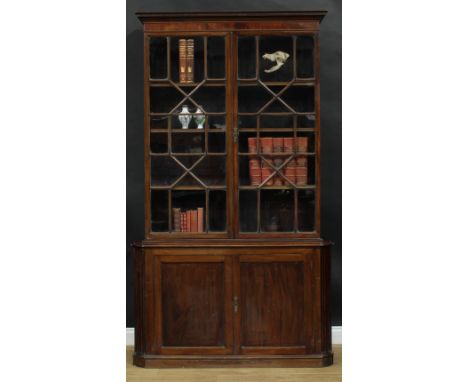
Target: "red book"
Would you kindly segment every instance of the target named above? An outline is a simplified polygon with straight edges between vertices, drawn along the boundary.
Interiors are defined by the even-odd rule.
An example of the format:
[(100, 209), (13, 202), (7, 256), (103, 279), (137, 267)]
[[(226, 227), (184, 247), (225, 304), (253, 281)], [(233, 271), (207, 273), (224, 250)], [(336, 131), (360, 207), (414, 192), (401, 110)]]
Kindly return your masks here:
[(284, 149), (283, 147), (283, 152), (288, 153), (293, 153), (294, 145), (294, 138), (290, 137), (286, 137), (283, 139)]
[(198, 228), (197, 217), (197, 210), (190, 210), (190, 232), (197, 232)]
[(248, 140), (248, 152), (251, 153), (258, 153), (258, 138), (254, 137), (249, 137)]
[[(272, 139), (273, 145), (273, 153), (282, 153), (283, 151), (284, 140), (283, 137), (275, 137)], [(279, 186), (283, 185), (283, 178), (276, 174), (273, 180), (274, 185)], [(282, 157), (273, 157), (273, 162), (275, 166), (275, 167), (279, 167), (283, 162), (283, 161)]]
[(261, 170), (260, 161), (259, 157), (255, 156), (249, 158), (249, 172), (251, 185), (255, 186), (260, 184), (261, 182)]
[(297, 185), (307, 185), (307, 155), (299, 155), (302, 154), (306, 154), (308, 151), (308, 137), (296, 137), (296, 149), (297, 153), (296, 162), (296, 181)]
[[(284, 174), (294, 185), (296, 182), (296, 162), (294, 158), (293, 158), (286, 164), (284, 172)], [(285, 183), (286, 185), (290, 185), (290, 183), (286, 182)]]
[(272, 153), (273, 151), (273, 138), (271, 137), (262, 137), (264, 138), (260, 138), (261, 152), (264, 153)]
[(190, 227), (192, 222), (190, 220), (190, 209), (189, 211), (185, 211), (185, 232), (190, 232), (191, 227)]
[(198, 208), (197, 211), (197, 232), (204, 232), (204, 208)]

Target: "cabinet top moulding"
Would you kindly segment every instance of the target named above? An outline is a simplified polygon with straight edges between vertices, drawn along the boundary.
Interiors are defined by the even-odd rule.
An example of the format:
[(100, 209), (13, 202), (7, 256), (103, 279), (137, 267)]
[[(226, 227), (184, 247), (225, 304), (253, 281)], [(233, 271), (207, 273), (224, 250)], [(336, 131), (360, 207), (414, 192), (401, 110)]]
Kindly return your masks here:
[(198, 20), (205, 21), (242, 20), (262, 20), (262, 21), (270, 19), (292, 19), (296, 20), (300, 19), (307, 20), (316, 20), (321, 21), (328, 12), (325, 10), (316, 10), (312, 11), (270, 11), (266, 12), (258, 11), (233, 11), (211, 12), (137, 12), (135, 13), (141, 22), (159, 22), (186, 21), (189, 19), (194, 21)]
[(288, 11), (266, 12), (192, 12), (188, 13), (184, 12), (159, 13), (151, 12), (137, 12), (136, 15), (144, 25), (144, 31), (148, 33), (163, 33), (204, 32), (209, 31), (213, 32), (230, 31), (256, 31), (261, 34), (273, 30), (286, 33), (289, 31), (311, 31), (318, 30), (321, 21), (327, 12), (321, 10), (319, 11)]

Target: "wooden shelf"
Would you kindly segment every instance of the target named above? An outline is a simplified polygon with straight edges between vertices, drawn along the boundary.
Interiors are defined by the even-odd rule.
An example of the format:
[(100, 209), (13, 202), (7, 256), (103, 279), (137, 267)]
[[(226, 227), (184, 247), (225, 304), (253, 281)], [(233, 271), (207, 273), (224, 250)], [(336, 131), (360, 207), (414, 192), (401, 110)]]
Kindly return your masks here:
[(174, 186), (176, 187), (168, 186), (161, 186), (153, 185), (149, 188), (151, 188), (151, 190), (169, 190), (184, 191), (188, 191), (209, 190), (226, 190), (226, 186), (216, 186), (214, 185), (205, 187), (201, 186)]
[[(294, 188), (295, 187), (289, 186), (261, 186), (263, 187), (255, 186), (239, 186), (240, 191), (241, 190), (258, 190), (256, 189), (265, 190), (263, 189), (272, 190), (293, 190)], [(302, 190), (312, 190), (316, 188), (316, 186), (314, 185), (306, 185), (304, 186), (296, 186), (295, 188), (299, 189)]]
[[(260, 128), (259, 131), (262, 132), (294, 132), (294, 128)], [(299, 132), (315, 132), (315, 128), (297, 128), (296, 131)], [(255, 132), (258, 130), (255, 128), (239, 128), (239, 132)]]
[(307, 152), (287, 153), (282, 152), (272, 153), (249, 153), (239, 152), (238, 155), (241, 156), (257, 156), (272, 157), (283, 156), (281, 157), (298, 156), (305, 156), (303, 155), (309, 156), (313, 156), (316, 154), (313, 152)]
[(238, 112), (237, 115), (240, 116), (258, 116), (256, 115), (265, 116), (295, 116), (293, 115), (302, 116), (314, 116), (315, 118), (316, 113), (311, 111), (309, 112)]
[(167, 156), (173, 156), (177, 157), (182, 156), (204, 156), (202, 155), (209, 156), (226, 156), (226, 153), (206, 152), (208, 153), (173, 153), (175, 152), (167, 153), (169, 152), (163, 153), (156, 153), (150, 152), (150, 156), (158, 157)]
[[(249, 86), (258, 86), (262, 87), (262, 85), (256, 80), (238, 80), (238, 86), (246, 87)], [(307, 79), (309, 80), (296, 80), (289, 86), (315, 86), (315, 81), (313, 80)], [(261, 81), (264, 85), (269, 86), (286, 86), (291, 83), (289, 82), (291, 81)]]
[[(173, 85), (176, 85), (180, 87), (195, 87), (201, 84), (201, 82), (185, 83), (176, 82), (172, 82), (168, 80), (157, 80), (151, 79), (149, 83), (150, 87), (176, 87)], [(226, 82), (225, 79), (215, 79), (211, 80), (207, 80), (200, 86), (203, 87), (222, 87), (226, 86)]]

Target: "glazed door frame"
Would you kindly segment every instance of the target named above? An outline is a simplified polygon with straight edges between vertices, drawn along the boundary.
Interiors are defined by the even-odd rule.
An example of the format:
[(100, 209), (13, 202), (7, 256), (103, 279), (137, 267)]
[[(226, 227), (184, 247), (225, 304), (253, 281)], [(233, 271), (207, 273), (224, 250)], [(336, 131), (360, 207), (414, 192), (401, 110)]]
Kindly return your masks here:
[(232, 71), (229, 76), (232, 82), (231, 86), (232, 90), (232, 134), (239, 136), (238, 125), (238, 37), (273, 36), (313, 36), (314, 40), (313, 58), (314, 72), (314, 98), (315, 126), (315, 159), (314, 163), (315, 169), (315, 207), (314, 232), (300, 233), (279, 232), (271, 233), (267, 232), (251, 233), (240, 233), (239, 204), (239, 155), (238, 138), (232, 142), (233, 178), (232, 202), (233, 212), (233, 232), (235, 238), (243, 238), (247, 239), (252, 238), (264, 239), (273, 238), (320, 238), (320, 60), (319, 31), (315, 29), (311, 30), (278, 30), (272, 29), (270, 30), (241, 30), (232, 32), (231, 51), (231, 55), (232, 62), (230, 66)]
[[(202, 31), (198, 30), (188, 31), (153, 31), (144, 33), (144, 71), (144, 156), (145, 178), (145, 237), (148, 239), (154, 238), (161, 239), (180, 239), (198, 237), (205, 239), (210, 238), (233, 238), (233, 216), (234, 212), (231, 200), (234, 186), (233, 185), (234, 174), (233, 167), (228, 164), (233, 162), (232, 139), (232, 117), (233, 113), (232, 102), (232, 84), (231, 71), (232, 57), (230, 57), (232, 49), (232, 32), (220, 30), (215, 31), (211, 30)], [(156, 232), (152, 231), (151, 216), (151, 167), (150, 142), (151, 138), (150, 103), (150, 92), (152, 85), (155, 81), (150, 78), (150, 40), (154, 37), (160, 37), (181, 38), (186, 36), (203, 37), (208, 37), (221, 36), (225, 38), (225, 82), (226, 86), (225, 101), (226, 129), (225, 133), (226, 141), (226, 231), (224, 232), (203, 233), (202, 235), (195, 235), (192, 233)], [(167, 54), (171, 54), (168, 50)]]

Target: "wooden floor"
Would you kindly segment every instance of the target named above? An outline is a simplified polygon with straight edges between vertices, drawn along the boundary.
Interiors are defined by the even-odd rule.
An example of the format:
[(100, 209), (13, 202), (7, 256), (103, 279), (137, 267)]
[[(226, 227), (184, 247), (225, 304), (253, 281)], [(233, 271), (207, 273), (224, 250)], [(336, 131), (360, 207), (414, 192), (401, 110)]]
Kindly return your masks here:
[(212, 382), (269, 382), (276, 381), (299, 382), (341, 382), (341, 376), (342, 372), (341, 363), (341, 345), (333, 346), (334, 356), (334, 365), (323, 368), (274, 368), (270, 369), (262, 368), (243, 368), (177, 369), (146, 369), (133, 366), (132, 361), (132, 357), (133, 347), (127, 347), (127, 382), (153, 381), (170, 382), (185, 382), (189, 381)]

